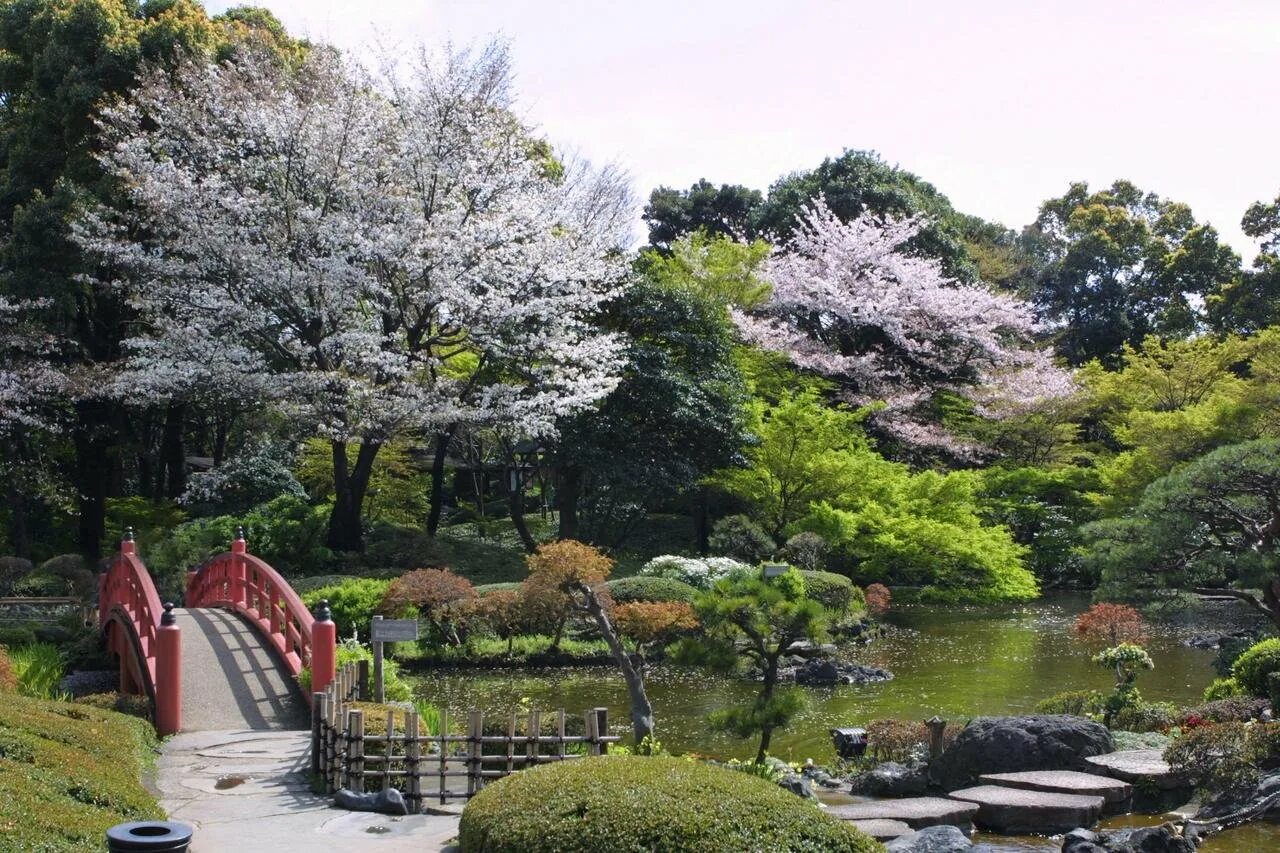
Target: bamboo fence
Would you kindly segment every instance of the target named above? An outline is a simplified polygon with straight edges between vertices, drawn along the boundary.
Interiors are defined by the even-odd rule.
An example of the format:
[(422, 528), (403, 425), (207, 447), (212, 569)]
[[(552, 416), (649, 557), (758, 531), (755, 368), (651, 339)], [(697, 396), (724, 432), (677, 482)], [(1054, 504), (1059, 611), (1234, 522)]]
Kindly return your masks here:
[[(435, 733), (428, 731), (416, 711), (387, 708), (372, 712), (354, 706), (368, 695), (368, 664), (343, 665), (325, 691), (313, 694), (312, 712), (311, 767), (314, 779), (327, 795), (343, 788), (359, 793), (396, 788), (402, 793), (411, 814), (420, 812), (425, 803), (469, 799), (490, 782), (530, 766), (604, 754), (620, 737), (609, 735), (606, 708), (593, 708), (583, 713), (584, 735), (566, 734), (566, 712), (514, 711), (496, 717), (505, 732), (485, 735), (486, 718), (494, 725), (495, 717), (474, 709), (467, 714), (465, 734), (451, 734), (448, 713), (442, 709)], [(381, 731), (370, 731), (374, 712), (380, 720), (385, 712), (385, 725)]]

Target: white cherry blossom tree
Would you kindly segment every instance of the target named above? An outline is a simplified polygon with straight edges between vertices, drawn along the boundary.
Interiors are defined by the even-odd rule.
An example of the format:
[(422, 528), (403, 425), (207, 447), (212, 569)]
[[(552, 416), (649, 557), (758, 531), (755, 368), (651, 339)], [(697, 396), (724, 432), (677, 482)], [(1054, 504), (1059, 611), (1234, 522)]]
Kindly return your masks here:
[(614, 172), (558, 162), (513, 115), (506, 49), (496, 44), (479, 53), (419, 54), (406, 70), (371, 75), (330, 49), (315, 48), (298, 69), (285, 69), (271, 57), (243, 54), (225, 65), (188, 64), (173, 72), (147, 72), (130, 100), (103, 113), (101, 164), (127, 190), (128, 208), (94, 211), (79, 228), (80, 242), (109, 262), (144, 323), (132, 340), (121, 390), (166, 398), (213, 386), (223, 393), (267, 402), (332, 443), (336, 495), (328, 543), (343, 550), (361, 547), (360, 512), (376, 453), (389, 438), (407, 431), (433, 431), (462, 422), (498, 423), (533, 437), (549, 433), (557, 417), (590, 405), (615, 387), (620, 343), (588, 322), (599, 304), (623, 287), (627, 184)]
[(1018, 298), (948, 278), (937, 260), (904, 253), (903, 248), (925, 225), (919, 218), (896, 220), (865, 215), (845, 224), (819, 198), (802, 214), (793, 238), (766, 262), (765, 277), (773, 286), (769, 297), (757, 310), (734, 312), (734, 319), (747, 342), (785, 354), (795, 365), (834, 380), (850, 403), (884, 402), (875, 419), (905, 445), (938, 447), (961, 456), (976, 451), (920, 414), (920, 408), (942, 390), (972, 399), (982, 413), (998, 418), (1022, 410), (1040, 400), (1073, 393), (1073, 379), (1032, 343), (1034, 324), (1031, 307)]

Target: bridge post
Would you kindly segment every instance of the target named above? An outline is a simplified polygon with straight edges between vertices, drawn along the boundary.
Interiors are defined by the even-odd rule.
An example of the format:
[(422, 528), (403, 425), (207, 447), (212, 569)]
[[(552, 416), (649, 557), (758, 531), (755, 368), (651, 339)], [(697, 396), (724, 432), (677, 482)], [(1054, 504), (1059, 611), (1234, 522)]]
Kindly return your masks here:
[(155, 684), (156, 718), (157, 734), (164, 736), (180, 732), (182, 723), (182, 697), (181, 632), (173, 612), (173, 603), (166, 603), (157, 636)]
[(336, 673), (336, 624), (332, 621), (328, 601), (322, 599), (316, 608), (312, 628), (311, 644), (312, 692), (322, 692), (334, 680)]
[(231, 552), (234, 556), (232, 561), (231, 594), (231, 598), (234, 603), (243, 606), (247, 604), (246, 587), (246, 566), (240, 556), (246, 553), (247, 549), (243, 527), (237, 527), (236, 537), (231, 546)]

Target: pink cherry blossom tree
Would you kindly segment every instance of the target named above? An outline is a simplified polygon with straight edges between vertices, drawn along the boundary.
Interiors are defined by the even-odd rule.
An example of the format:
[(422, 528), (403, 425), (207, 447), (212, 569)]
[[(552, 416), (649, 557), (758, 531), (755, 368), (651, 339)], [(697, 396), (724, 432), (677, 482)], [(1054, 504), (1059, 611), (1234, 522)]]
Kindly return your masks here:
[(866, 214), (850, 222), (842, 222), (819, 197), (802, 215), (792, 240), (769, 259), (764, 272), (773, 292), (757, 310), (733, 312), (742, 335), (751, 343), (786, 355), (795, 365), (834, 380), (847, 400), (859, 404), (883, 402), (875, 421), (907, 445), (937, 447), (962, 456), (978, 451), (921, 415), (920, 408), (939, 392), (950, 391), (972, 400), (983, 414), (1000, 418), (1073, 392), (1073, 379), (1032, 343), (1034, 324), (1031, 307), (1018, 298), (948, 278), (937, 260), (904, 253), (903, 248), (925, 225), (920, 219), (881, 219)]
[(620, 344), (588, 322), (599, 304), (625, 285), (622, 246), (631, 194), (617, 172), (557, 161), (513, 114), (507, 52), (495, 44), (478, 53), (427, 53), (375, 76), (323, 46), (313, 49), (298, 69), (283, 68), (272, 57), (242, 54), (223, 66), (196, 63), (144, 74), (132, 98), (107, 109), (101, 118), (103, 169), (127, 191), (128, 207), (95, 210), (79, 225), (79, 241), (118, 271), (116, 281), (143, 319), (118, 386), (129, 393), (172, 399), (212, 385), (222, 393), (261, 400), (332, 444), (336, 497), (327, 540), (337, 549), (361, 547), (361, 509), (375, 457), (386, 440), (409, 431), (432, 432), (456, 423), (496, 423), (534, 437), (553, 431), (555, 418), (592, 404), (615, 386)]

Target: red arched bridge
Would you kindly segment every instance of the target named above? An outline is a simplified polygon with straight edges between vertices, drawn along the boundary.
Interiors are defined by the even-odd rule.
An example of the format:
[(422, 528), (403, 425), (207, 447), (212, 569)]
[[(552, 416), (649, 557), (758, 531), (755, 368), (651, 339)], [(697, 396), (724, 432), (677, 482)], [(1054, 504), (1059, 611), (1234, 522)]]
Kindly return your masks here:
[(304, 668), (311, 670), (311, 692), (323, 691), (335, 674), (336, 630), (324, 603), (314, 616), (282, 576), (267, 563), (247, 551), (243, 534), (238, 534), (229, 552), (219, 554), (187, 574), (183, 608), (163, 604), (151, 577), (138, 554), (131, 534), (126, 534), (119, 552), (99, 579), (99, 620), (107, 648), (119, 659), (121, 692), (147, 695), (153, 702), (157, 730), (162, 736), (184, 730), (306, 728), (309, 697), (298, 688), (297, 677)]

